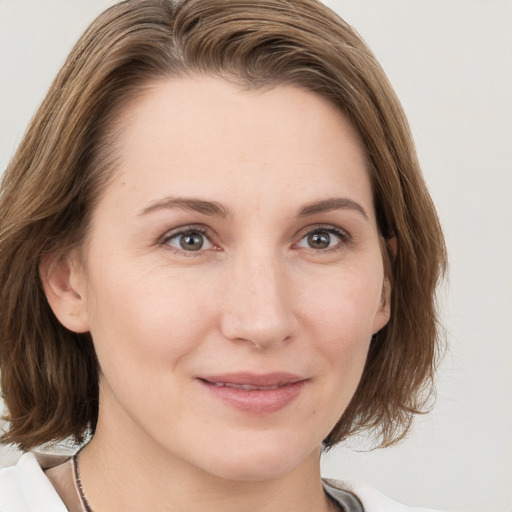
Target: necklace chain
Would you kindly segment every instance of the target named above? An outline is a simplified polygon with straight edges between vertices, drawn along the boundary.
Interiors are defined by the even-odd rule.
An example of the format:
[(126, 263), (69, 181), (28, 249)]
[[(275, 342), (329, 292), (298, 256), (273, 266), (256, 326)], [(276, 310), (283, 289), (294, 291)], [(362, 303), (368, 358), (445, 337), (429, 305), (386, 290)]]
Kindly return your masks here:
[[(85, 512), (94, 512), (87, 499), (83, 490), (80, 474), (79, 467), (79, 457), (80, 451), (73, 456), (73, 462), (74, 474), (76, 486), (78, 490), (80, 500), (83, 508)], [(328, 494), (327, 496), (331, 504), (335, 509), (343, 512), (344, 508), (341, 508), (340, 504), (330, 496)]]
[(73, 462), (75, 481), (81, 503), (85, 512), (93, 512), (93, 511), (86, 498), (84, 493), (82, 484), (80, 476), (79, 465), (79, 455), (80, 451), (73, 456)]

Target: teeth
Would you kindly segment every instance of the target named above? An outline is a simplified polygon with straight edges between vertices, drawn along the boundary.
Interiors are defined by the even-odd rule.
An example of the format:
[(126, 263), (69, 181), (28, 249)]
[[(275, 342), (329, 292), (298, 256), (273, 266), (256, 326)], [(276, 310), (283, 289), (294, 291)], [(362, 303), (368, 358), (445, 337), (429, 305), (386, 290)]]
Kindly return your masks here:
[(217, 382), (213, 382), (212, 384), (218, 387), (226, 387), (248, 391), (253, 390), (272, 390), (277, 389), (281, 386), (277, 385), (271, 386), (255, 386), (247, 384), (237, 384)]

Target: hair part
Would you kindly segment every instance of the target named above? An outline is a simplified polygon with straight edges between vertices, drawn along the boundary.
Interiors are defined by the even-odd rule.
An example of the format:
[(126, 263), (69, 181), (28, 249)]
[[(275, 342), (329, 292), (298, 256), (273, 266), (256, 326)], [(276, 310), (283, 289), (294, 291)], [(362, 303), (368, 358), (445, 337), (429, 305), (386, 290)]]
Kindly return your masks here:
[(323, 444), (328, 448), (357, 432), (372, 431), (382, 445), (389, 445), (405, 435), (414, 415), (423, 411), (431, 394), (440, 341), (434, 293), (447, 261), (440, 225), (420, 170), (408, 124), (398, 100), (377, 60), (356, 32), (336, 14), (316, 0), (129, 0), (116, 4), (99, 16), (80, 38), (50, 88), (5, 173), (0, 192), (0, 361), (2, 390), (9, 426), (2, 439), (26, 449), (71, 437), (80, 443), (88, 429), (95, 430), (98, 413), (98, 364), (90, 334), (71, 333), (58, 322), (47, 303), (38, 272), (41, 258), (49, 254), (62, 255), (81, 244), (86, 236), (92, 212), (116, 167), (116, 141), (122, 127), (122, 114), (146, 86), (156, 81), (184, 76), (205, 75), (221, 77), (249, 90), (293, 84), (328, 99), (346, 115), (360, 135), (368, 159), (378, 224), (383, 240), (396, 239), (396, 255), (384, 241), (383, 254), (387, 277), (392, 281), (391, 319), (372, 342), (362, 379), (351, 403)]

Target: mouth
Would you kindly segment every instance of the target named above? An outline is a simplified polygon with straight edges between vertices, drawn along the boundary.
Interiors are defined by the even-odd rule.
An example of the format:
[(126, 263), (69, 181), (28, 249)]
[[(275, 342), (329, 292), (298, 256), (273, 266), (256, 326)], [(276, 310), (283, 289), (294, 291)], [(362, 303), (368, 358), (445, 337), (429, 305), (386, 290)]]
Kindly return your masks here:
[(205, 381), (209, 384), (213, 385), (217, 387), (226, 387), (248, 391), (257, 390), (270, 390), (277, 389), (283, 386), (283, 384), (279, 384), (271, 386), (259, 386), (248, 384), (238, 384), (219, 382), (213, 382)]
[(286, 373), (255, 374), (250, 373), (237, 373), (197, 378), (201, 384), (224, 403), (241, 411), (253, 414), (266, 414), (279, 411), (287, 406), (300, 395), (308, 379), (294, 374)]

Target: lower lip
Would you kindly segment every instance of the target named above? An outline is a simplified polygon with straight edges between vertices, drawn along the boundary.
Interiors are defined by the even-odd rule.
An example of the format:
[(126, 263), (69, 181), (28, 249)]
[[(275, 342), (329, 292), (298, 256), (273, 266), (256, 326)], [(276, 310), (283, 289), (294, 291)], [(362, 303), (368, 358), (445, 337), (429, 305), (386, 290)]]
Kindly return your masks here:
[(305, 385), (306, 381), (301, 381), (284, 385), (275, 389), (257, 390), (244, 390), (236, 388), (223, 386), (217, 386), (206, 381), (200, 380), (200, 382), (218, 398), (235, 408), (242, 411), (255, 414), (266, 414), (278, 411), (284, 408), (294, 400), (300, 393)]

